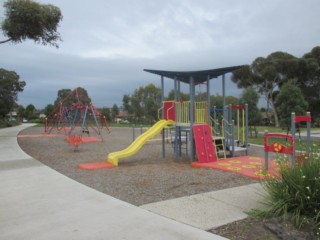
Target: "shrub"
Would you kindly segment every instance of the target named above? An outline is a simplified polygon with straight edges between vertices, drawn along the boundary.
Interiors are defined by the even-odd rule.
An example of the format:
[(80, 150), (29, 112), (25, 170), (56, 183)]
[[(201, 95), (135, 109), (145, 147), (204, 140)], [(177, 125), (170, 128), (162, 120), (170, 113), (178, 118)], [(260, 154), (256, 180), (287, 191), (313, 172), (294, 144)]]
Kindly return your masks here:
[(281, 216), (285, 218), (291, 218), (298, 228), (307, 223), (308, 224), (313, 226), (316, 234), (320, 236), (320, 154), (319, 150), (314, 150), (313, 148), (312, 152), (304, 156), (302, 163), (297, 163), (291, 168), (285, 161), (279, 162), (280, 168), (279, 177), (270, 179), (264, 182), (263, 185), (268, 193), (266, 197), (266, 204), (270, 207), (263, 211), (265, 215), (270, 217)]

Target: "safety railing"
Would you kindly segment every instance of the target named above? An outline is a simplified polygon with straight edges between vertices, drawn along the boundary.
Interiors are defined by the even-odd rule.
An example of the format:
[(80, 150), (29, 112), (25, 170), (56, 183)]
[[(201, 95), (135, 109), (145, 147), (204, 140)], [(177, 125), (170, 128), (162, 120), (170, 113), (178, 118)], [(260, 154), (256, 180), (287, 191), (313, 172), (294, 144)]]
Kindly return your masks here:
[(187, 101), (183, 102), (175, 102), (176, 114), (176, 123), (179, 124), (189, 124), (190, 122), (190, 101)]
[[(176, 114), (176, 123), (181, 124), (190, 124), (191, 120), (190, 110), (191, 108), (191, 102), (189, 101), (185, 101), (183, 102), (175, 102)], [(195, 102), (194, 109), (194, 123), (201, 124), (208, 123), (208, 113), (207, 102)]]
[(204, 124), (208, 123), (208, 111), (207, 102), (195, 102), (195, 123)]
[(231, 151), (231, 155), (234, 156), (235, 149), (234, 138), (234, 120), (231, 120), (231, 123), (224, 119), (222, 119), (222, 130), (225, 141), (225, 145), (228, 146), (229, 150)]
[(219, 136), (223, 137), (223, 131), (221, 129), (219, 121), (210, 116), (210, 125), (212, 130), (211, 131), (213, 136)]
[[(190, 110), (191, 108), (191, 102), (189, 101), (178, 102), (172, 101), (166, 101), (164, 102), (163, 103), (163, 107), (158, 110), (158, 118), (162, 120), (162, 112), (163, 114), (163, 118), (167, 120), (171, 120), (175, 121), (176, 124), (190, 124), (191, 122)], [(203, 124), (208, 123), (208, 113), (207, 102), (195, 102), (194, 109), (194, 123)]]

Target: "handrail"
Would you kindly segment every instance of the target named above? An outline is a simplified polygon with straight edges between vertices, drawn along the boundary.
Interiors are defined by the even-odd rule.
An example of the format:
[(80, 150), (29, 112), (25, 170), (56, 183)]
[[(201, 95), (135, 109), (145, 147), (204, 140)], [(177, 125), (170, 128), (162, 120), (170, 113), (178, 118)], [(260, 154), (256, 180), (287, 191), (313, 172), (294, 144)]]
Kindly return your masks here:
[(213, 117), (210, 116), (210, 124), (212, 131), (211, 129), (212, 134), (216, 136), (220, 136), (220, 134), (223, 138), (223, 131), (221, 134), (219, 127), (220, 129), (220, 125), (218, 120), (213, 118)]

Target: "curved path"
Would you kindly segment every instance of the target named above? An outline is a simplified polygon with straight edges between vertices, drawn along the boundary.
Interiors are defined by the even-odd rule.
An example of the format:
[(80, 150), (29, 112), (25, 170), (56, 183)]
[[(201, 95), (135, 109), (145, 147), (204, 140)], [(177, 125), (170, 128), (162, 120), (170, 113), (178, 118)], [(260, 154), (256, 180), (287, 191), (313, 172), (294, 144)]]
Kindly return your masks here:
[(180, 239), (189, 240), (225, 239), (221, 237), (159, 215), (111, 197), (79, 183), (55, 171), (29, 156), (19, 148), (16, 136), (23, 129), (33, 125), (27, 124), (0, 130), (0, 239), (31, 239), (35, 240), (58, 239), (78, 240), (85, 239), (115, 239), (163, 240)]

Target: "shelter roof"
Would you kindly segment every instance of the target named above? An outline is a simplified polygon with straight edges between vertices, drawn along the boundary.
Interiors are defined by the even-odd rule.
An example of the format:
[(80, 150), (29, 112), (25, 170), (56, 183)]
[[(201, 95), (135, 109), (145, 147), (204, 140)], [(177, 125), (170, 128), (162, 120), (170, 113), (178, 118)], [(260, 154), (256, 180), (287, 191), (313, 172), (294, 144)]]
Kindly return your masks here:
[(195, 83), (201, 83), (205, 82), (209, 79), (216, 78), (227, 73), (229, 73), (244, 66), (245, 65), (241, 65), (239, 66), (234, 66), (222, 68), (212, 69), (208, 70), (194, 71), (172, 71), (158, 70), (144, 69), (144, 71), (155, 74), (165, 77), (173, 79), (177, 79), (179, 81), (186, 83), (190, 83), (190, 77), (192, 77), (193, 78)]

